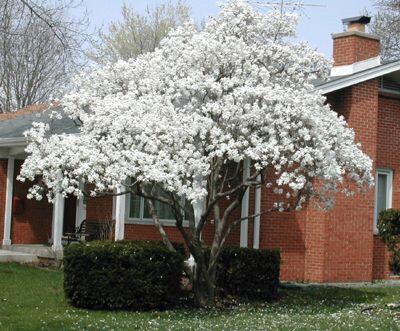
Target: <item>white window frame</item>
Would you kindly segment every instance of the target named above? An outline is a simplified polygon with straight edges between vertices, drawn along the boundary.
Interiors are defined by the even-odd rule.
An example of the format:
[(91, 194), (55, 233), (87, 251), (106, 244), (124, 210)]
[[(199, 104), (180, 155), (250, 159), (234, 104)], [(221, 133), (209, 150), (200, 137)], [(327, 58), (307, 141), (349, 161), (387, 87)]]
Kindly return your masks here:
[(373, 228), (374, 234), (378, 234), (377, 222), (378, 220), (377, 210), (378, 206), (377, 207), (378, 201), (378, 176), (381, 175), (386, 175), (387, 177), (387, 204), (386, 209), (392, 208), (392, 204), (393, 178), (393, 171), (389, 169), (377, 169), (376, 171), (375, 188), (375, 195), (374, 220), (374, 224)]
[[(144, 208), (145, 198), (141, 197), (140, 198), (140, 207), (139, 218), (135, 218), (129, 217), (130, 209), (131, 192), (130, 194), (126, 194), (125, 223), (130, 224), (153, 225), (154, 223), (152, 218), (145, 218), (143, 217), (144, 213)], [(176, 220), (174, 219), (160, 219), (161, 223), (166, 226), (175, 226), (176, 224)], [(188, 226), (188, 220), (184, 220), (183, 222), (183, 226), (186, 227)]]

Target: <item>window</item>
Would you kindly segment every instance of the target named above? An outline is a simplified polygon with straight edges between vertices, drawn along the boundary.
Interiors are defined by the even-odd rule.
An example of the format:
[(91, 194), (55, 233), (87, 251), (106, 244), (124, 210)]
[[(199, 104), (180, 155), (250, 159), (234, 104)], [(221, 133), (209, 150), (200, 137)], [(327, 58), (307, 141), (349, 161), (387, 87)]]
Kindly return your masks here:
[(400, 94), (400, 82), (394, 77), (389, 75), (385, 75), (380, 78), (380, 85), (379, 87), (380, 91), (385, 92), (397, 94)]
[(378, 216), (381, 211), (392, 207), (392, 179), (393, 175), (391, 170), (379, 169), (376, 175), (375, 198), (375, 204), (374, 227), (374, 232), (377, 232), (377, 224)]
[[(144, 223), (146, 224), (153, 223), (152, 217), (149, 210), (148, 205), (145, 198), (141, 197), (131, 194), (127, 195), (127, 216), (128, 222), (137, 223)], [(163, 203), (158, 201), (154, 201), (154, 206), (158, 212), (158, 216), (163, 223), (169, 225), (175, 225), (175, 217), (171, 207)], [(185, 203), (186, 208), (191, 208), (191, 205), (182, 198), (182, 203)]]
[[(146, 202), (144, 198), (136, 196), (137, 195), (130, 194), (129, 199), (129, 219), (136, 219), (143, 220), (145, 219), (152, 220), (152, 217), (148, 208), (148, 204)], [(169, 206), (158, 201), (154, 201), (154, 207), (157, 209), (160, 219), (171, 220), (175, 220), (174, 214)]]

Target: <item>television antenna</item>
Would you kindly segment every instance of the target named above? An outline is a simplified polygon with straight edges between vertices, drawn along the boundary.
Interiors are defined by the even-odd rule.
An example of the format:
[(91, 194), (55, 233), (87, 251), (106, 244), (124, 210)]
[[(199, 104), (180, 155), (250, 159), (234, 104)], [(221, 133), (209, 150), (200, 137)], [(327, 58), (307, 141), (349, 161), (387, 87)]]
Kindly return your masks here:
[(267, 1), (259, 0), (248, 0), (249, 3), (261, 9), (265, 9), (262, 7), (273, 8), (275, 9), (280, 7), (281, 15), (286, 7), (294, 11), (295, 10), (303, 10), (305, 6), (306, 7), (326, 7), (326, 5), (316, 4), (312, 3), (308, 3), (300, 0), (292, 0), (294, 1), (289, 0), (271, 1), (265, 0)]

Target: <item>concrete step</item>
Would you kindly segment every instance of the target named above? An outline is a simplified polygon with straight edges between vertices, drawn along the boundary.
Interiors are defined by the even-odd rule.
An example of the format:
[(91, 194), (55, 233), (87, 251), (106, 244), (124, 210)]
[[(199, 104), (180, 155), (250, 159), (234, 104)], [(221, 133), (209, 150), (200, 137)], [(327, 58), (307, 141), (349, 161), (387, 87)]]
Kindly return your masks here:
[(34, 255), (38, 257), (51, 258), (56, 258), (56, 254), (55, 253), (51, 248), (50, 246), (40, 245), (16, 245), (12, 244), (14, 245), (8, 246), (6, 248), (7, 250), (16, 252), (20, 252), (29, 254)]
[(39, 261), (38, 257), (36, 255), (22, 252), (17, 252), (8, 250), (0, 249), (0, 262), (7, 262), (28, 263), (38, 263)]

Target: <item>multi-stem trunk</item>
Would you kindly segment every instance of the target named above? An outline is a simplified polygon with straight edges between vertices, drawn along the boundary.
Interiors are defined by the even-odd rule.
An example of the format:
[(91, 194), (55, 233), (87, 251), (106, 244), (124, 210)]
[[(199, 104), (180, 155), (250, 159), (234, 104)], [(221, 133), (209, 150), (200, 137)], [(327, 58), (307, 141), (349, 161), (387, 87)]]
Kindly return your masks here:
[(196, 301), (198, 305), (204, 308), (209, 308), (215, 306), (216, 292), (216, 275), (215, 268), (209, 269), (204, 262), (197, 263), (194, 270), (193, 279), (193, 289)]

